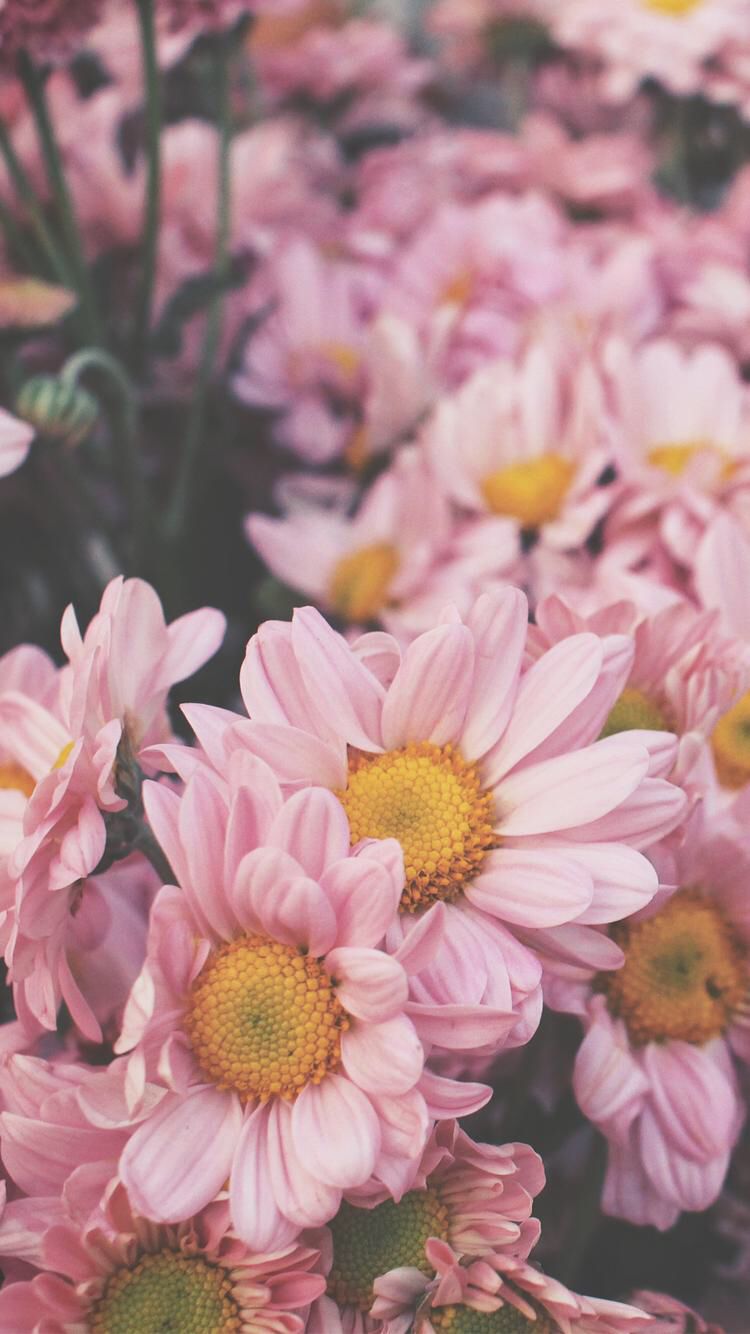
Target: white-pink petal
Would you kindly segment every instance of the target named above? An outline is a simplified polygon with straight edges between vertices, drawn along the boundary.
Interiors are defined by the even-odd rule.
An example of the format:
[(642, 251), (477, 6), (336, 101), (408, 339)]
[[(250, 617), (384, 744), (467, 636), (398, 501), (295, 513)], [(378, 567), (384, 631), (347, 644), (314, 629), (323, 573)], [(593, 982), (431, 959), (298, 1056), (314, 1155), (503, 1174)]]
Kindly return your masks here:
[(344, 1189), (362, 1185), (372, 1173), (380, 1150), (381, 1140), (380, 1123), (368, 1097), (347, 1078), (330, 1073), (319, 1085), (308, 1085), (296, 1099), (292, 1112), (292, 1136), (297, 1154), (306, 1164), (311, 1174), (326, 1184)]

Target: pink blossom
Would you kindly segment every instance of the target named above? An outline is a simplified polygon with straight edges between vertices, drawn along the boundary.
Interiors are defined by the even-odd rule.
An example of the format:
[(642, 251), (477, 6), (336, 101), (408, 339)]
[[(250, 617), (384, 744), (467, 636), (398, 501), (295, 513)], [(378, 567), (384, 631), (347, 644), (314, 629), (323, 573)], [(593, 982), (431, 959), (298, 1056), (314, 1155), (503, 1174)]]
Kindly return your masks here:
[(0, 409), (0, 476), (4, 476), (15, 471), (26, 460), (34, 435), (33, 428), (3, 409)]

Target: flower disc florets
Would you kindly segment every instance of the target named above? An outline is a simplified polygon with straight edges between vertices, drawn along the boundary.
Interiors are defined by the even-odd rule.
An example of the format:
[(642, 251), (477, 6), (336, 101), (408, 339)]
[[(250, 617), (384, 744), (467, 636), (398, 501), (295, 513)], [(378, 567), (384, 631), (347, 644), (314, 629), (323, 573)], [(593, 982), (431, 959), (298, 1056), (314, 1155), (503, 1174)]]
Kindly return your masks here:
[(180, 1330), (180, 1334), (232, 1334), (242, 1328), (240, 1309), (232, 1294), (233, 1283), (229, 1271), (197, 1256), (186, 1256), (171, 1250), (142, 1256), (134, 1267), (117, 1269), (109, 1279), (104, 1293), (93, 1309), (89, 1318), (90, 1334), (157, 1334), (168, 1329)]
[(410, 1191), (398, 1204), (389, 1199), (371, 1209), (361, 1209), (344, 1202), (329, 1226), (333, 1238), (334, 1258), (328, 1281), (328, 1293), (341, 1305), (352, 1305), (368, 1312), (373, 1302), (373, 1282), (381, 1275), (392, 1269), (408, 1266), (419, 1269), (427, 1275), (431, 1272), (425, 1253), (425, 1244), (430, 1237), (448, 1238), (449, 1211), (436, 1189), (421, 1191)]

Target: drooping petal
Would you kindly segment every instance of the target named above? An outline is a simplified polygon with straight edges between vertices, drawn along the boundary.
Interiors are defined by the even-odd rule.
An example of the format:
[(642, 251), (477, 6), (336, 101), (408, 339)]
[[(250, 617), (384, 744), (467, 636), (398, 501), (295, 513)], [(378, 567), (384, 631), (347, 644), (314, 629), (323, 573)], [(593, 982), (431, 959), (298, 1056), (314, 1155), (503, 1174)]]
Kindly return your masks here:
[(195, 1089), (187, 1098), (177, 1095), (166, 1097), (151, 1117), (139, 1126), (125, 1148), (120, 1163), (120, 1173), (135, 1207), (147, 1217), (166, 1222), (188, 1218), (211, 1201), (227, 1179), (242, 1121), (242, 1113), (238, 1099), (211, 1086)]

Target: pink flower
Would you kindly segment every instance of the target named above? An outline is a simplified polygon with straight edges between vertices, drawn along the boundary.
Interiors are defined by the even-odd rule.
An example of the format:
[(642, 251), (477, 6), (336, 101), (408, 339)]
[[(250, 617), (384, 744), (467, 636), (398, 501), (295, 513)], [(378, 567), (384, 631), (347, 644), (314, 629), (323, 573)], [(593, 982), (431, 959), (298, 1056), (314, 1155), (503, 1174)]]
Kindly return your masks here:
[(563, 46), (572, 47), (597, 57), (604, 64), (603, 91), (617, 101), (631, 95), (643, 79), (650, 77), (658, 80), (673, 92), (683, 96), (701, 91), (706, 62), (720, 51), (723, 45), (747, 33), (747, 7), (743, 0), (619, 0), (617, 5), (604, 7), (596, 0), (566, 0), (566, 5), (553, 8), (550, 18), (553, 35)]
[(133, 1050), (125, 1077), (133, 1088), (148, 1074), (166, 1089), (157, 1109), (135, 1132), (123, 1154), (119, 1171), (138, 1210), (159, 1221), (179, 1221), (207, 1204), (228, 1178), (232, 1223), (247, 1244), (263, 1249), (287, 1244), (302, 1226), (317, 1226), (335, 1213), (343, 1191), (364, 1185), (373, 1174), (397, 1191), (425, 1144), (431, 1111), (443, 1087), (478, 1106), (487, 1094), (423, 1076), (424, 1052), (405, 1010), (408, 978), (400, 963), (376, 948), (396, 910), (403, 872), (397, 844), (368, 844), (352, 856), (345, 811), (331, 794), (318, 788), (299, 792), (285, 803), (267, 766), (240, 754), (229, 763), (230, 789), (202, 767), (188, 781), (182, 798), (159, 784), (146, 785), (148, 817), (182, 887), (162, 889), (152, 909), (147, 962), (130, 998), (119, 1050)]
[(12, 0), (5, 0), (0, 13), (0, 56), (6, 66), (11, 67), (18, 51), (25, 50), (38, 61), (62, 60), (70, 56), (85, 32), (97, 22), (103, 10), (105, 0)]
[(415, 1163), (415, 1178), (411, 1188), (397, 1204), (382, 1192), (368, 1196), (366, 1192), (347, 1192), (347, 1198), (322, 1235), (321, 1248), (328, 1259), (328, 1296), (319, 1300), (311, 1313), (309, 1334), (342, 1334), (342, 1329), (382, 1330), (383, 1324), (366, 1316), (374, 1299), (373, 1286), (388, 1272), (414, 1266), (419, 1271), (418, 1283), (431, 1271), (423, 1249), (431, 1235), (447, 1242), (462, 1255), (479, 1255), (496, 1248), (525, 1258), (539, 1237), (539, 1224), (530, 1217), (533, 1199), (545, 1183), (541, 1161), (531, 1149), (519, 1144), (499, 1146), (473, 1143), (453, 1122), (444, 1122), (433, 1133), (419, 1163)]
[[(57, 1008), (63, 995), (83, 1033), (96, 1042), (102, 1038), (99, 1023), (73, 976), (68, 950), (77, 951), (82, 943), (72, 921), (84, 893), (80, 885), (102, 862), (109, 838), (111, 859), (127, 855), (142, 830), (131, 831), (128, 821), (135, 819), (141, 775), (140, 758), (147, 747), (172, 735), (165, 704), (172, 685), (199, 668), (221, 643), (225, 618), (210, 608), (189, 614), (167, 627), (156, 592), (142, 581), (117, 578), (105, 590), (99, 610), (82, 638), (71, 607), (62, 618), (62, 642), (70, 662), (60, 675), (59, 698), (53, 711), (17, 689), (0, 694), (0, 708), (5, 746), (29, 777), (23, 814), (23, 833), (9, 857), (8, 872), (18, 882), (11, 934), (6, 937), (6, 957), (19, 1006), (28, 1022), (55, 1028)], [(123, 904), (122, 928), (130, 914)]]
[[(387, 1275), (376, 1283), (377, 1299), (372, 1311), (382, 1317), (384, 1334), (399, 1334), (411, 1328), (415, 1334), (441, 1334), (455, 1325), (463, 1310), (484, 1313), (516, 1313), (517, 1327), (566, 1330), (573, 1334), (632, 1334), (651, 1323), (651, 1317), (631, 1306), (600, 1299), (579, 1296), (523, 1259), (505, 1252), (489, 1251), (477, 1259), (463, 1261), (446, 1241), (433, 1238), (426, 1245), (427, 1258), (438, 1276), (430, 1283), (410, 1269)], [(404, 1323), (404, 1306), (410, 1307), (409, 1323)], [(513, 1330), (515, 1322), (505, 1326)]]
[(8, 475), (20, 467), (27, 457), (34, 435), (33, 428), (4, 410), (0, 408), (0, 476)]
[(612, 458), (599, 436), (593, 415), (588, 412), (582, 385), (567, 384), (564, 372), (543, 343), (537, 343), (517, 366), (510, 362), (496, 362), (475, 373), (454, 395), (443, 397), (425, 431), (425, 444), (437, 474), (448, 494), (465, 509), (504, 516), (519, 537), (524, 530), (533, 530), (555, 549), (579, 548), (611, 504), (610, 488), (597, 486), (597, 480)]
[[(434, 1020), (434, 1042), (455, 1051), (500, 1042), (515, 1024), (515, 1041), (526, 1041), (539, 1019), (538, 963), (514, 935), (569, 923), (602, 922), (626, 915), (650, 900), (657, 886), (653, 867), (628, 844), (645, 845), (673, 827), (683, 811), (684, 797), (667, 783), (647, 777), (650, 761), (645, 747), (625, 734), (581, 747), (579, 726), (589, 697), (594, 710), (605, 657), (601, 641), (584, 634), (556, 647), (520, 678), (527, 626), (526, 599), (515, 589), (481, 597), (463, 623), (451, 609), (441, 624), (417, 638), (402, 656), (384, 635), (365, 636), (351, 649), (312, 608), (296, 612), (291, 626), (269, 622), (249, 644), (240, 681), (252, 722), (237, 725), (234, 744), (251, 748), (290, 786), (322, 783), (336, 791), (350, 822), (352, 840), (396, 837), (403, 848), (406, 871), (400, 918), (389, 928), (389, 948), (408, 951), (426, 929), (425, 910), (443, 902), (449, 926), (433, 967), (422, 964), (412, 984), (410, 1011), (424, 1025)], [(617, 640), (627, 661), (633, 649)], [(201, 738), (201, 720), (193, 714), (192, 721)], [(505, 1034), (497, 1025), (505, 1013)]]
[(669, 1295), (645, 1290), (641, 1290), (633, 1293), (633, 1299), (642, 1309), (655, 1318), (654, 1322), (649, 1327), (653, 1334), (725, 1334), (719, 1325), (707, 1322), (695, 1311)]
[(306, 1308), (320, 1293), (326, 1281), (311, 1270), (319, 1261), (317, 1250), (297, 1243), (271, 1253), (254, 1253), (231, 1232), (226, 1203), (218, 1202), (175, 1226), (162, 1226), (136, 1216), (121, 1185), (113, 1188), (103, 1210), (84, 1223), (67, 1212), (56, 1198), (8, 1204), (0, 1230), (0, 1252), (22, 1235), (25, 1239), (24, 1258), (32, 1259), (40, 1274), (29, 1281), (6, 1284), (0, 1295), (0, 1321), (7, 1334), (43, 1328), (51, 1334), (66, 1334), (73, 1329), (124, 1328), (156, 1329), (176, 1320), (182, 1330), (231, 1328), (248, 1333), (303, 1334)]
[(620, 960), (561, 984), (551, 974), (548, 997), (553, 1006), (580, 1013), (587, 1031), (575, 1063), (574, 1088), (580, 1107), (609, 1141), (609, 1163), (603, 1198), (604, 1211), (637, 1223), (669, 1228), (682, 1210), (705, 1210), (718, 1196), (744, 1113), (731, 1056), (750, 1061), (750, 1014), (747, 1007), (750, 924), (747, 890), (750, 854), (727, 821), (720, 833), (698, 808), (677, 848), (662, 854), (665, 881), (678, 886), (634, 918), (610, 928), (609, 935), (621, 952)]
[(420, 597), (425, 582), (448, 539), (452, 526), (447, 502), (419, 450), (408, 447), (400, 451), (392, 467), (370, 487), (353, 519), (321, 507), (298, 507), (285, 518), (276, 519), (260, 514), (250, 515), (245, 526), (248, 537), (277, 577), (311, 597), (322, 607), (345, 621), (357, 623), (379, 619), (387, 629), (396, 631), (412, 597)]

